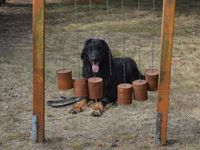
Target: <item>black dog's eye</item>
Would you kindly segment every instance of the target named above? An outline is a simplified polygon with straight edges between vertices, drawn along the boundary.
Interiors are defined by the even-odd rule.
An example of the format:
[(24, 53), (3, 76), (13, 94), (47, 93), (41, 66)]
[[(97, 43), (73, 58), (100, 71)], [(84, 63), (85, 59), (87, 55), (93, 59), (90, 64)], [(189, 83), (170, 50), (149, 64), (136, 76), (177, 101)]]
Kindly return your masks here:
[(98, 46), (97, 49), (101, 51), (102, 49), (102, 47)]
[(87, 54), (93, 53), (91, 52), (93, 51), (92, 48), (90, 48), (87, 50)]

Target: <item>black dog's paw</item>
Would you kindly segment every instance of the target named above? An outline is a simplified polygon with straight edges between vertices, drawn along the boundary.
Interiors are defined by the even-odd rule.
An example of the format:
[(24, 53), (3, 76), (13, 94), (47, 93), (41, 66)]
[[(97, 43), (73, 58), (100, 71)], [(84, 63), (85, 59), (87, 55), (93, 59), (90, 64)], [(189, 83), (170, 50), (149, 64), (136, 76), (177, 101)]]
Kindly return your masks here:
[(73, 114), (77, 114), (83, 111), (87, 104), (87, 100), (86, 99), (82, 99), (82, 100), (73, 105), (72, 109), (70, 109), (69, 113)]
[(83, 111), (82, 109), (78, 110), (73, 108), (69, 110), (69, 113), (73, 114), (77, 114)]
[(102, 114), (102, 112), (98, 110), (93, 110), (91, 113), (92, 116), (95, 117), (100, 117)]
[(103, 113), (105, 109), (105, 105), (104, 107), (103, 105), (100, 101), (99, 103), (96, 103), (91, 113), (92, 116), (97, 117), (101, 116)]

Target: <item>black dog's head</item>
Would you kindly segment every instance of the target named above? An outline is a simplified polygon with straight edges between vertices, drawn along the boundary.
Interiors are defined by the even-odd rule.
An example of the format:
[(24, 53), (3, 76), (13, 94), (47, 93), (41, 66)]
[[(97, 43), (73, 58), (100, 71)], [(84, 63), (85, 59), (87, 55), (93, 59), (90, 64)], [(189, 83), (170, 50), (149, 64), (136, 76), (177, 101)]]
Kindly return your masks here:
[(111, 56), (111, 53), (107, 44), (104, 40), (100, 39), (89, 39), (85, 41), (85, 43), (84, 47), (82, 51), (81, 58), (89, 63), (91, 66), (93, 73), (97, 73), (100, 69), (101, 67), (105, 65), (105, 63), (109, 63), (106, 61), (109, 60)]

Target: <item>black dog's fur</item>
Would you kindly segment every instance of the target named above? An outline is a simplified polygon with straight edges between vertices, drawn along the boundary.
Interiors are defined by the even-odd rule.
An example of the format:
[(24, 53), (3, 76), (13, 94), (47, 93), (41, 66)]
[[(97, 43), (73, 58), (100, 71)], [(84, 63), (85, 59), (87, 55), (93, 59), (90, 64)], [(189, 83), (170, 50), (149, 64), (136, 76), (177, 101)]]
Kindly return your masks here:
[[(124, 83), (124, 75), (123, 66), (125, 63), (125, 75), (126, 83), (132, 83), (132, 81), (139, 79), (139, 75), (140, 73), (137, 67), (136, 63), (133, 59), (128, 57), (124, 58), (113, 58), (110, 50), (107, 44), (104, 40), (100, 39), (87, 39), (85, 43), (84, 47), (82, 51), (81, 57), (83, 61), (83, 63), (82, 74), (84, 78), (88, 78), (93, 76), (94, 74), (92, 70), (91, 62), (92, 63), (98, 63), (99, 65), (99, 69), (98, 73), (95, 74), (95, 76), (103, 78), (103, 97), (101, 101), (104, 106), (109, 103), (114, 102), (116, 101), (117, 97), (117, 85), (121, 83)], [(142, 76), (141, 74), (142, 78), (145, 78)]]

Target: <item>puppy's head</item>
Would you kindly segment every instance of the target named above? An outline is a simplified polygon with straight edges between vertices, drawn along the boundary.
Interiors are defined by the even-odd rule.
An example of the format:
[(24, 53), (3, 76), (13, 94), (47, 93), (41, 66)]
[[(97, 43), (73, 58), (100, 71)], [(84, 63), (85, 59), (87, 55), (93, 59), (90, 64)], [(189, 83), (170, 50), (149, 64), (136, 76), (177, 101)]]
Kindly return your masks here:
[(100, 70), (100, 68), (107, 62), (105, 61), (109, 59), (109, 55), (110, 51), (109, 48), (107, 44), (104, 40), (100, 39), (89, 39), (85, 41), (85, 43), (84, 47), (82, 51), (81, 58), (84, 60), (88, 61), (91, 66), (93, 72), (96, 73)]

